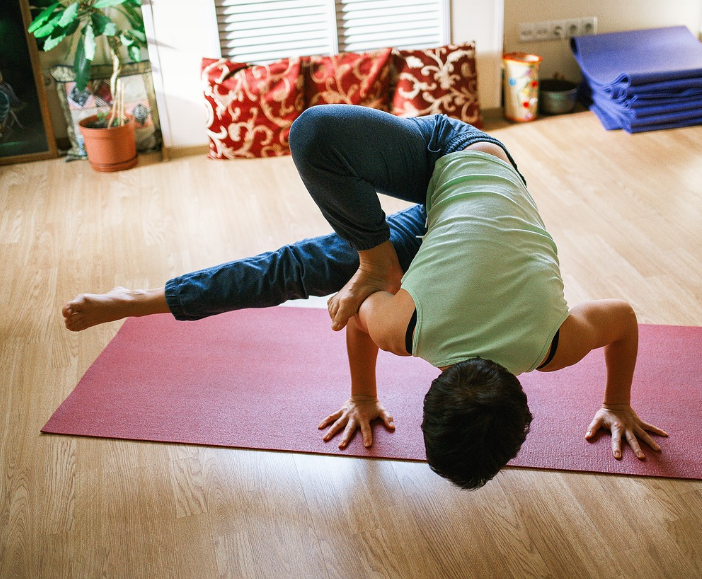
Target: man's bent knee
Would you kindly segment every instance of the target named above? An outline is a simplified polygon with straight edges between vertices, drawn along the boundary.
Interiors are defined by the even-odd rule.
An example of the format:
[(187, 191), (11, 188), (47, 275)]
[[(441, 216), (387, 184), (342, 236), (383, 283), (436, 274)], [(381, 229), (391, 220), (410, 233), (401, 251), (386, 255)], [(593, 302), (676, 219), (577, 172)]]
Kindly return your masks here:
[(296, 164), (315, 157), (325, 150), (330, 136), (333, 132), (333, 120), (335, 116), (330, 105), (318, 105), (305, 110), (293, 123), (290, 130), (289, 139), (290, 150)]

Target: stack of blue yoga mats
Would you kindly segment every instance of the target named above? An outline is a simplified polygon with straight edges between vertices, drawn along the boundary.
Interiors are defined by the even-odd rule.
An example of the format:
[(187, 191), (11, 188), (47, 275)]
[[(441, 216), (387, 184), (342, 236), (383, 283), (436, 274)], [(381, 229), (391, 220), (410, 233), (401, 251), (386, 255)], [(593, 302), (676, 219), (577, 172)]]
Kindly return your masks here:
[(702, 45), (685, 26), (620, 32), (578, 37), (571, 39), (571, 47), (583, 74), (582, 97), (607, 130), (623, 129), (629, 133), (666, 129), (702, 124)]

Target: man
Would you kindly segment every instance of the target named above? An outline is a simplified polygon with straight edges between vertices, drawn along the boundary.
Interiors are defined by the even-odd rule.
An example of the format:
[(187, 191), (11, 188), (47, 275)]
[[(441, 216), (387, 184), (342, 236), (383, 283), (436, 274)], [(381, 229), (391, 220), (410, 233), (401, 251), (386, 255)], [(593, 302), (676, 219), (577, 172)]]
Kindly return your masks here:
[[(548, 234), (516, 164), (502, 143), (471, 126), (440, 115), (406, 120), (364, 107), (330, 105), (310, 108), (291, 127), (290, 149), (301, 179), (337, 234), (300, 242), (270, 253), (177, 277), (162, 289), (133, 292), (120, 287), (104, 295), (81, 295), (64, 307), (67, 328), (76, 330), (127, 316), (170, 312), (178, 319), (191, 320), (234, 309), (275, 305), (289, 299), (338, 292), (328, 303), (333, 330), (347, 329), (347, 346), (351, 371), (351, 397), (340, 409), (323, 420), (319, 428), (329, 427), (325, 441), (343, 430), (339, 447), (344, 448), (357, 428), (368, 447), (372, 442), (369, 422), (378, 417), (393, 429), (392, 417), (377, 399), (375, 363), (379, 348), (403, 356), (416, 354), (442, 370), (425, 397), (423, 428), (429, 466), (465, 489), (482, 486), (516, 455), (528, 431), (532, 417), (516, 375), (533, 370), (554, 371), (575, 364), (594, 348), (604, 347), (607, 371), (604, 402), (587, 431), (590, 438), (602, 427), (611, 430), (613, 456), (620, 458), (622, 438), (643, 458), (638, 438), (657, 450), (661, 449), (646, 431), (665, 436), (665, 432), (640, 420), (629, 404), (638, 343), (636, 315), (627, 303), (616, 300), (592, 301), (569, 310), (565, 302), (555, 243)], [(380, 207), (377, 191), (419, 204), (387, 219)]]

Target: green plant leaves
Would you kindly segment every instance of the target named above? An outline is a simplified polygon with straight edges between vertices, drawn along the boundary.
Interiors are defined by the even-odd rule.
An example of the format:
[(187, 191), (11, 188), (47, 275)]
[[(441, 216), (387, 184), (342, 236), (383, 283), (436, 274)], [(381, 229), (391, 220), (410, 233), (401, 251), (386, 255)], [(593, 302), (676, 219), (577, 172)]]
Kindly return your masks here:
[(139, 47), (135, 44), (128, 46), (128, 53), (131, 59), (136, 62), (140, 62), (141, 60), (141, 51)]
[(61, 4), (60, 2), (56, 2), (41, 12), (34, 20), (28, 28), (28, 32), (33, 33), (41, 27), (53, 16), (54, 12)]
[(90, 67), (91, 61), (86, 58), (85, 44), (82, 34), (79, 39), (74, 60), (74, 70), (76, 74), (76, 88), (80, 91), (85, 89), (90, 78)]
[[(39, 39), (44, 38), (43, 51), (50, 51), (67, 38), (78, 36), (73, 65), (76, 75), (76, 85), (79, 90), (85, 89), (90, 78), (90, 66), (96, 55), (96, 38), (106, 36), (110, 50), (120, 61), (124, 58), (124, 48), (130, 59), (136, 62), (141, 61), (141, 49), (147, 47), (147, 42), (140, 0), (64, 0), (64, 2), (55, 2), (41, 11), (28, 28), (29, 32)], [(110, 16), (110, 11), (104, 12), (106, 8), (114, 8), (126, 19), (125, 28), (121, 30)], [(66, 47), (69, 52), (72, 47), (72, 43)]]
[(51, 17), (41, 26), (34, 30), (33, 35), (37, 38), (43, 38), (48, 36), (52, 34), (57, 27), (60, 19), (63, 13), (62, 10)]
[(42, 47), (44, 51), (48, 51), (52, 49), (62, 42), (66, 36), (72, 35), (76, 31), (79, 24), (78, 12), (79, 8), (79, 3), (72, 4), (63, 10), (55, 10), (62, 4), (56, 3), (41, 12), (28, 29), (36, 38), (47, 38)]
[(93, 28), (89, 22), (85, 29), (85, 41), (84, 45), (85, 53), (85, 58), (90, 61), (94, 60), (96, 49), (96, 45)]
[(92, 5), (96, 9), (102, 9), (108, 7), (119, 5), (123, 4), (126, 0), (99, 0)]
[(44, 43), (43, 50), (48, 51), (52, 49), (60, 43), (66, 37), (68, 32), (67, 29), (61, 28), (56, 26), (47, 39)]
[(120, 40), (124, 46), (126, 46), (129, 57), (134, 61), (137, 62), (141, 61), (141, 46), (146, 46), (144, 35), (144, 41), (141, 41), (135, 30), (128, 30), (120, 36)]
[(135, 41), (141, 44), (142, 47), (147, 47), (147, 42), (146, 35), (144, 31), (136, 29), (132, 29), (130, 32)]
[(109, 17), (102, 13), (98, 12), (94, 12), (90, 15), (95, 37), (103, 35), (109, 36), (113, 36), (117, 34), (117, 26)]
[(76, 20), (78, 14), (79, 4), (75, 3), (68, 6), (64, 11), (61, 17), (58, 22), (58, 26), (65, 28)]
[(120, 8), (121, 13), (128, 19), (132, 28), (135, 29), (144, 30), (144, 26), (143, 17), (139, 9), (135, 8), (129, 3), (124, 3)]

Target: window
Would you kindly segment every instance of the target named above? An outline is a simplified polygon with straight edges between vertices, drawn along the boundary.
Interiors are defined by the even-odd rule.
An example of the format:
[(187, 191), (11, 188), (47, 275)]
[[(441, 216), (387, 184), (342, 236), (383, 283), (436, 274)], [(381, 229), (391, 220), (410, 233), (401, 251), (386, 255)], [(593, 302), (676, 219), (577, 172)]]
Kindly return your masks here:
[(419, 48), (439, 46), (449, 42), (448, 0), (215, 0), (218, 27), (222, 57), (233, 61), (263, 63), (289, 56), (328, 54), (340, 52), (362, 52), (390, 46), (397, 48)]

